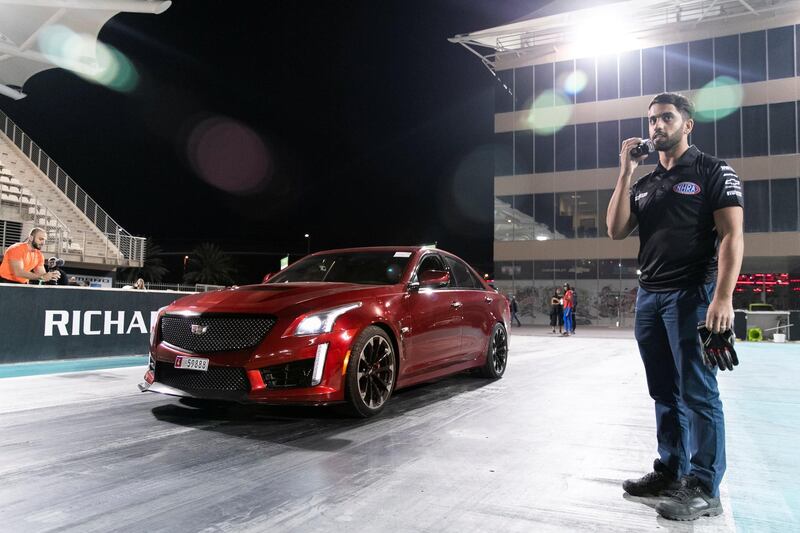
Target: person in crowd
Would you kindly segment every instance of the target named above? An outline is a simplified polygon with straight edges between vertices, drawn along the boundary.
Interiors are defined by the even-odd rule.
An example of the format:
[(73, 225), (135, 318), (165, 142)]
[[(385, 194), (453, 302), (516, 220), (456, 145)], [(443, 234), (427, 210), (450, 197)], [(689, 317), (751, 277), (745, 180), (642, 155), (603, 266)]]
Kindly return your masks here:
[(511, 316), (511, 321), (512, 325), (516, 320), (517, 325), (521, 327), (521, 323), (518, 317), (519, 308), (518, 303), (513, 294), (510, 295), (509, 304)]
[(145, 283), (143, 279), (144, 278), (138, 278), (135, 282), (133, 286), (133, 289), (138, 290), (146, 290)]
[(47, 239), (47, 234), (42, 228), (33, 228), (25, 241), (10, 246), (7, 250), (0, 265), (0, 282), (22, 284), (28, 284), (32, 281), (37, 282), (48, 282), (52, 280), (58, 280), (61, 272), (46, 272), (44, 265), (44, 257), (41, 250)]
[(571, 334), (574, 335), (576, 330), (577, 320), (578, 293), (577, 288), (572, 288), (572, 329)]
[(47, 262), (47, 271), (50, 272), (59, 271), (59, 278), (50, 280), (45, 284), (52, 285), (59, 285), (66, 286), (68, 283), (68, 278), (67, 274), (63, 270), (64, 260), (56, 257), (50, 257)]
[(657, 454), (652, 471), (639, 479), (625, 480), (622, 488), (633, 496), (667, 496), (654, 509), (666, 519), (689, 520), (723, 513), (718, 490), (726, 468), (724, 415), (716, 377), (717, 369), (704, 365), (697, 327), (701, 320), (715, 334), (729, 329), (734, 317), (732, 297), (743, 257), (743, 199), (741, 183), (733, 167), (687, 143), (694, 125), (692, 101), (680, 94), (662, 93), (653, 98), (648, 107), (649, 135), (660, 158), (654, 170), (631, 184), (633, 172), (647, 154), (630, 153), (643, 142), (635, 137), (622, 141), (620, 153), (620, 173), (607, 210), (608, 235), (614, 239), (623, 239), (639, 226), (639, 289), (636, 302), (635, 335), (644, 366), (650, 396), (655, 402)]
[(71, 286), (82, 286), (81, 282), (74, 276), (70, 276), (68, 280), (68, 285)]
[(573, 301), (574, 293), (569, 284), (565, 282), (564, 286), (563, 307), (563, 314), (564, 330), (563, 335), (566, 336), (573, 334), (573, 321), (574, 317), (573, 312)]
[(563, 322), (563, 312), (562, 297), (558, 288), (556, 288), (551, 298), (550, 303), (551, 307), (550, 312), (550, 325), (552, 329), (552, 333), (556, 334), (556, 325), (558, 328), (558, 334), (562, 334)]

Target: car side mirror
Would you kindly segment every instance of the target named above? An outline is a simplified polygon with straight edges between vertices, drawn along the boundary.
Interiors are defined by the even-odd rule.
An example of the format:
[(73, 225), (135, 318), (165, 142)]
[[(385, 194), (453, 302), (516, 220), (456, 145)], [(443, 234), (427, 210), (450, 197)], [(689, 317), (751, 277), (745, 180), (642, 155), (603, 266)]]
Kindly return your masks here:
[(426, 288), (436, 288), (448, 285), (450, 281), (450, 276), (449, 272), (440, 270), (430, 270), (422, 272), (419, 276), (420, 286)]

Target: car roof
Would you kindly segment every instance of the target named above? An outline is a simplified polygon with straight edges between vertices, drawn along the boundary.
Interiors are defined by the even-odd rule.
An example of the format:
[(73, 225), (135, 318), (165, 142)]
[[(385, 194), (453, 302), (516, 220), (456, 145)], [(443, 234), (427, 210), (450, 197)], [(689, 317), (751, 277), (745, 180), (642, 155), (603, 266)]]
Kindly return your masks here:
[(410, 252), (416, 252), (420, 250), (431, 248), (426, 246), (376, 246), (372, 247), (359, 247), (325, 250), (316, 252), (312, 255), (327, 253), (360, 252), (389, 252), (393, 251)]

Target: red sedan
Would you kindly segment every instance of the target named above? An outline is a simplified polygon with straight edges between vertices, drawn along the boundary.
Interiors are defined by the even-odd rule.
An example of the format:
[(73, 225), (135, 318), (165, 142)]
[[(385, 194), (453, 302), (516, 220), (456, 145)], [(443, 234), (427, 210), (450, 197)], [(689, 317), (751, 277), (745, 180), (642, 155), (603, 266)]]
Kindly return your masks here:
[(477, 369), (484, 378), (499, 379), (507, 368), (509, 308), (507, 299), (489, 287), (465, 262), (450, 253), (426, 247), (378, 247), (324, 251), (307, 256), (259, 285), (237, 287), (183, 297), (161, 311), (151, 333), (150, 364), (140, 389), (185, 397), (242, 402), (320, 404), (347, 402), (355, 415), (366, 417), (381, 412), (394, 390), (469, 369)]

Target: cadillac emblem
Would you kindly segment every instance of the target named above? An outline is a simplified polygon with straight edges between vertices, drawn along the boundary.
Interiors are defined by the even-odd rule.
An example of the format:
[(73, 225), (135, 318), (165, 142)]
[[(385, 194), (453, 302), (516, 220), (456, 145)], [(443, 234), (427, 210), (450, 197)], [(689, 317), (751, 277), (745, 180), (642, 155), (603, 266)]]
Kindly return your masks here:
[(192, 324), (191, 327), (191, 333), (197, 335), (202, 335), (207, 333), (209, 327), (208, 325)]

